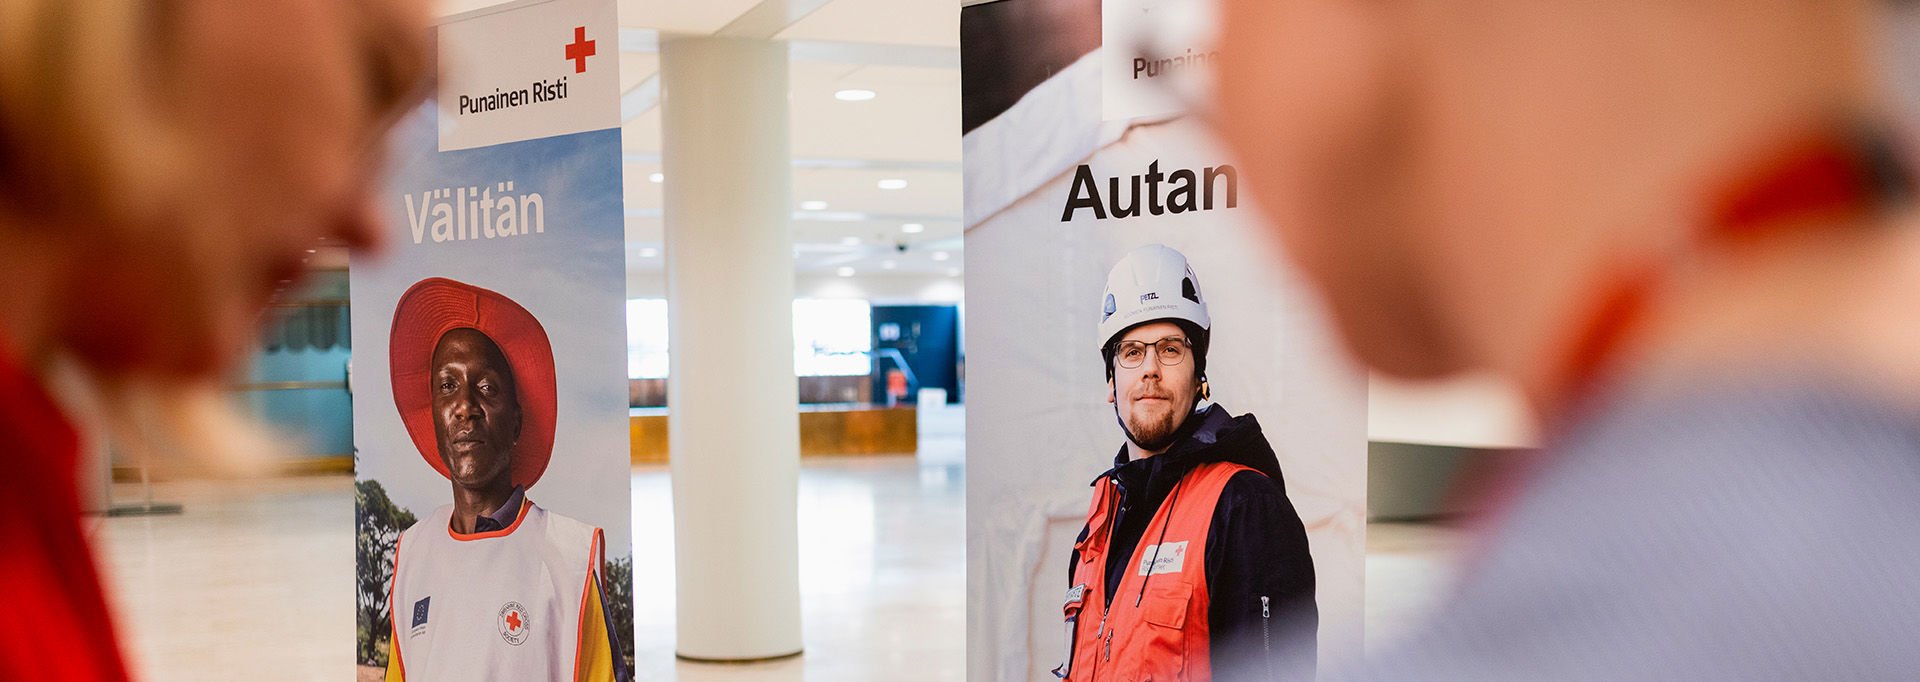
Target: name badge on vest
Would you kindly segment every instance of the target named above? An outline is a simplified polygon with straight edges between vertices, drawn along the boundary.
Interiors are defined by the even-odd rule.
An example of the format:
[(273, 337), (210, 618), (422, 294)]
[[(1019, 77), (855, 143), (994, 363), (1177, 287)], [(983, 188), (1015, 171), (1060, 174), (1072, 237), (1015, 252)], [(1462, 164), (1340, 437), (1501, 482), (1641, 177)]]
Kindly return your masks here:
[(1083, 583), (1074, 586), (1067, 591), (1063, 608), (1066, 633), (1066, 652), (1062, 663), (1052, 670), (1056, 678), (1065, 679), (1069, 676), (1073, 655), (1073, 643), (1078, 615), (1083, 609), (1087, 584)]
[(1145, 547), (1141, 552), (1142, 558), (1137, 575), (1144, 576), (1179, 573), (1183, 571), (1188, 541), (1180, 541)]

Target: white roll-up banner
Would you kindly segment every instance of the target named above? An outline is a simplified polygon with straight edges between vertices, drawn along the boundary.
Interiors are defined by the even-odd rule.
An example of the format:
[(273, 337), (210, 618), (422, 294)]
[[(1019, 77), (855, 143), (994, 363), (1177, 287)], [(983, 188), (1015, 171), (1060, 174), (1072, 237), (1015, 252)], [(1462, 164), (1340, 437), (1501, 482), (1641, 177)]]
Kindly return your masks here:
[[(1304, 679), (1360, 652), (1363, 622), (1366, 470), (1366, 376), (1342, 354), (1316, 303), (1259, 221), (1242, 173), (1193, 116), (1223, 55), (1213, 48), (1213, 6), (1197, 0), (1001, 0), (964, 7), (961, 33), (968, 356), (967, 483), (968, 676), (974, 680), (1128, 679), (1204, 678)], [(1142, 484), (1093, 504), (1112, 471), (1147, 472)], [(1209, 493), (1200, 473), (1231, 466), (1225, 487)], [(1205, 399), (1193, 396), (1199, 362), (1204, 361)], [(1104, 566), (1072, 564), (1099, 555)]]
[(551, 0), (512, 3), (447, 18), (434, 27), (438, 73), (432, 98), (398, 125), (389, 144), (392, 170), (380, 198), (388, 229), (384, 250), (351, 262), (353, 420), (356, 457), (357, 622), (356, 657), (363, 679), (396, 671), (406, 679), (625, 679), (632, 668), (632, 558), (625, 332), (625, 280), (617, 21), (613, 0)]

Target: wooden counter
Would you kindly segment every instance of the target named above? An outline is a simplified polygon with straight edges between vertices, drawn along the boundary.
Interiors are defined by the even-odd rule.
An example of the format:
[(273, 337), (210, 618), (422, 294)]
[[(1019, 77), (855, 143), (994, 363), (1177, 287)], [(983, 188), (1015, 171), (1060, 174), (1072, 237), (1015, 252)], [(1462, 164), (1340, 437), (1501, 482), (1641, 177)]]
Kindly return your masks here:
[[(799, 413), (801, 456), (888, 455), (913, 455), (917, 449), (917, 411), (910, 405), (891, 408), (876, 405), (854, 404), (801, 405)], [(668, 408), (630, 408), (631, 461), (635, 464), (656, 464), (668, 462)]]

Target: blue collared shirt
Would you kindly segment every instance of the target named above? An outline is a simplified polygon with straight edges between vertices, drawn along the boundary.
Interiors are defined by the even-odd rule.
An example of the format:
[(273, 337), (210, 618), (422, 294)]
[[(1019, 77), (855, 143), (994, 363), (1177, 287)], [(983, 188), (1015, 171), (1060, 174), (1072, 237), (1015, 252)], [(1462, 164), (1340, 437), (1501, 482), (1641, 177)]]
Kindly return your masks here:
[(473, 532), (477, 533), (501, 530), (508, 527), (517, 519), (525, 497), (524, 486), (516, 486), (509, 497), (502, 506), (484, 515), (476, 517), (473, 527)]

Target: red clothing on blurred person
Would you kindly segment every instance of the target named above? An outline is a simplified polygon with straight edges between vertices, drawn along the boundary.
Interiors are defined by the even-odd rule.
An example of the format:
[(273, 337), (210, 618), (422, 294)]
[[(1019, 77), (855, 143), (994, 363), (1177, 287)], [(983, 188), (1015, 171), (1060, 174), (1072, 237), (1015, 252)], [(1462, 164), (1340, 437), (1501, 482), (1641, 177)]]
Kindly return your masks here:
[(76, 480), (79, 437), (37, 379), (6, 354), (0, 351), (0, 430), (4, 451), (12, 457), (0, 482), (0, 499), (10, 500), (7, 513), (0, 515), (0, 680), (81, 681), (128, 679), (101, 586), (81, 524)]

